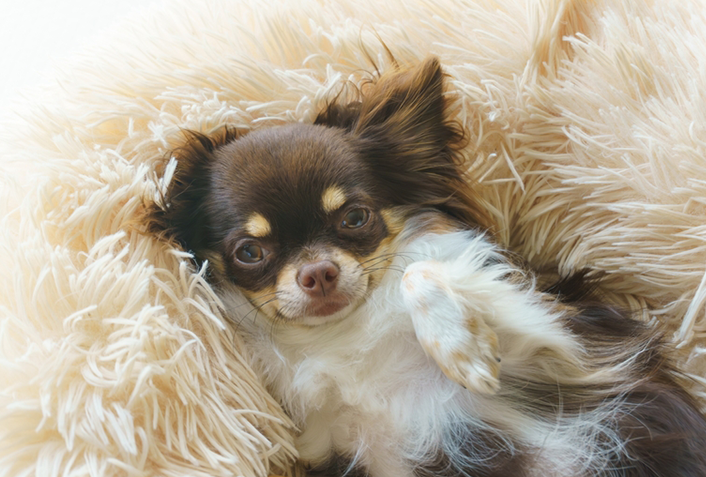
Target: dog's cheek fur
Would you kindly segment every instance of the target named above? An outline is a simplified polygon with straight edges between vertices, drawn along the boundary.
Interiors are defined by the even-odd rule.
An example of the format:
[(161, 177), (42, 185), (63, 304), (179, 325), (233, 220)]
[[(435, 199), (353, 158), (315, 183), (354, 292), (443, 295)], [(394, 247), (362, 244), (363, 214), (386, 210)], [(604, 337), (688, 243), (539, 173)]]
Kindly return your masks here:
[(278, 294), (276, 285), (269, 285), (257, 291), (251, 291), (240, 288), (240, 290), (253, 307), (250, 312), (253, 316), (244, 318), (255, 320), (259, 319), (260, 315), (263, 314), (268, 317), (276, 317), (279, 309), (277, 297)]

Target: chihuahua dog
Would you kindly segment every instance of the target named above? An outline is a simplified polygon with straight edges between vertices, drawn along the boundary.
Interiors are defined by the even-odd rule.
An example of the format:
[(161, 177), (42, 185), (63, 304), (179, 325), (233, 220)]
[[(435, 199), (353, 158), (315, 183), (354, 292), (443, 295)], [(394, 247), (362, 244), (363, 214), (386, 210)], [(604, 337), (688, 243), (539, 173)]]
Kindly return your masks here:
[(454, 477), (706, 476), (706, 421), (670, 363), (658, 336), (644, 325), (599, 302), (576, 299), (579, 279), (566, 281), (559, 294), (538, 290), (531, 275), (512, 263), (485, 230), (489, 223), (457, 158), (463, 134), (447, 117), (443, 72), (438, 60), (432, 57), (413, 68), (385, 73), (359, 90), (359, 101), (332, 100), (313, 123), (264, 128), (242, 135), (229, 131), (214, 137), (193, 133), (185, 146), (173, 154), (179, 162), (163, 201), (152, 210), (154, 229), (171, 237), (209, 266), (211, 282), (249, 348), (254, 369), (301, 430), (296, 446), (310, 476)]

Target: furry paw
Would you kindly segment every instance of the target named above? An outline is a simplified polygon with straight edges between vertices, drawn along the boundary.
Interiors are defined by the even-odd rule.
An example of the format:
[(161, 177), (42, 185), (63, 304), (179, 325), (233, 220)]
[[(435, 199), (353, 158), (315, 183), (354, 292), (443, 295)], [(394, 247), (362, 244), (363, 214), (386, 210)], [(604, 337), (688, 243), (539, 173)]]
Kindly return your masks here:
[(464, 303), (464, 299), (457, 293), (444, 272), (443, 264), (435, 261), (424, 261), (412, 264), (406, 269), (402, 282), (402, 293), (405, 304), (411, 315), (418, 340), (427, 354), (434, 359), (447, 377), (474, 392), (492, 394), (499, 390), (500, 359), (498, 355), (498, 343), (497, 336), (477, 313), (473, 314)]

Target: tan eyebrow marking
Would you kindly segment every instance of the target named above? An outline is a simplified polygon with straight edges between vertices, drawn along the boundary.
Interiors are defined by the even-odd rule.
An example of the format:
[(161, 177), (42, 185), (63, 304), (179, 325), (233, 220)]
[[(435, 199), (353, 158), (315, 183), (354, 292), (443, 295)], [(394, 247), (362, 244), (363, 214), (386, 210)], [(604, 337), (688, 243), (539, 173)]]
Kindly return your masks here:
[(345, 194), (341, 188), (337, 186), (332, 186), (327, 188), (322, 195), (322, 204), (323, 210), (327, 213), (333, 212), (342, 206), (346, 202), (346, 198)]
[(245, 226), (247, 233), (254, 237), (263, 237), (267, 235), (271, 232), (271, 227), (269, 222), (261, 214), (257, 213), (253, 213), (249, 218)]

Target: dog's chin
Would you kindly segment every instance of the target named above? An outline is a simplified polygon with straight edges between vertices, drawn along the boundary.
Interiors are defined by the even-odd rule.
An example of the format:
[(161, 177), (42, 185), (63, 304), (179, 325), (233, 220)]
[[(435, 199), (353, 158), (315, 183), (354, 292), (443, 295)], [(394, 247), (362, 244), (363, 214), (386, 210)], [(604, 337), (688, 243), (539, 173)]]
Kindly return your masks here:
[(345, 299), (335, 299), (333, 300), (326, 300), (319, 303), (316, 303), (309, 306), (305, 313), (307, 316), (324, 318), (336, 314), (351, 303)]
[(288, 315), (284, 315), (286, 322), (293, 325), (310, 326), (319, 326), (340, 321), (348, 317), (362, 302), (362, 298), (351, 302), (349, 299), (339, 299), (337, 300), (326, 300), (319, 303), (311, 304), (299, 313)]

